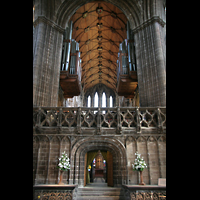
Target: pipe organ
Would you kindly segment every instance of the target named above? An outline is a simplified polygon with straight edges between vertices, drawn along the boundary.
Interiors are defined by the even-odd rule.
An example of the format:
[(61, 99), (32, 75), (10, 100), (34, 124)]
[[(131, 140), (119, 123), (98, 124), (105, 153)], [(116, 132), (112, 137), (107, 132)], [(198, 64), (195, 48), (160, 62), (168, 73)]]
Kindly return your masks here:
[(117, 63), (117, 91), (119, 96), (124, 96), (127, 98), (133, 98), (134, 96), (135, 91), (137, 87), (138, 82), (137, 77), (137, 71), (135, 55), (135, 49), (133, 36), (131, 36), (130, 31), (130, 26), (128, 21), (127, 23), (127, 39), (124, 40), (119, 46), (118, 58)]
[(70, 25), (70, 26), (66, 28), (64, 35), (63, 46), (60, 76), (60, 83), (61, 87), (64, 92), (64, 98), (73, 98), (71, 97), (76, 96), (80, 95), (81, 89), (81, 61), (79, 49), (79, 43), (72, 39), (72, 30), (73, 24), (71, 20)]

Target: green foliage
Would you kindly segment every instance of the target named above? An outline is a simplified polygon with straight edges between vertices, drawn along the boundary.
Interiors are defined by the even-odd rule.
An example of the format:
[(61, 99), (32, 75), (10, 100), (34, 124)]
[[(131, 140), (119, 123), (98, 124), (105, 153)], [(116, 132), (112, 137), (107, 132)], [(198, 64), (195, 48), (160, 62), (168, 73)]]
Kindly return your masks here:
[(59, 159), (59, 163), (57, 167), (58, 168), (61, 170), (66, 171), (70, 169), (70, 160), (67, 155), (66, 153), (65, 155), (65, 151), (61, 154), (63, 155), (59, 158), (57, 159)]
[(132, 163), (133, 171), (143, 171), (146, 167), (147, 169), (147, 166), (143, 158), (144, 157), (140, 158), (141, 154), (140, 154), (137, 152), (134, 154), (138, 157), (135, 159), (135, 163), (133, 165)]

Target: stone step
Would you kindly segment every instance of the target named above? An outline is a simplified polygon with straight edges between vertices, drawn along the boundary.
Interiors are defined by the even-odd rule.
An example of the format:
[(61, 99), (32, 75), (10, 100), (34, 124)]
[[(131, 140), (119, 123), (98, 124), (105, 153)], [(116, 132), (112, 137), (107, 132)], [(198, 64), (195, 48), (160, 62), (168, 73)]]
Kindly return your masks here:
[(125, 200), (123, 190), (121, 187), (89, 187), (86, 187), (82, 188), (78, 188), (77, 195), (77, 200)]
[(81, 196), (119, 196), (124, 194), (121, 194), (121, 191), (92, 191), (94, 192), (86, 191), (82, 192), (84, 191), (80, 192), (78, 192), (78, 195)]
[(115, 188), (113, 187), (109, 187), (111, 188), (107, 187), (93, 188), (89, 188), (83, 187), (85, 188), (78, 188), (78, 191), (91, 191), (89, 192), (95, 191), (93, 192), (98, 191), (120, 191), (123, 189), (119, 187), (117, 188), (116, 186)]
[(79, 197), (78, 195), (77, 200), (127, 200), (123, 197), (119, 196), (97, 196), (99, 197), (95, 196), (83, 196)]

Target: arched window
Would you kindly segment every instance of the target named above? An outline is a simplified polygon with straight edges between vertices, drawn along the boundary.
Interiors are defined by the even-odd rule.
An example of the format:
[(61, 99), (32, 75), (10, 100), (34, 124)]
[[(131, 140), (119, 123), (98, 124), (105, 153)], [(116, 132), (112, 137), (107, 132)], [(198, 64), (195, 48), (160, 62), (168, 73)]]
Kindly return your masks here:
[(95, 96), (94, 107), (98, 107), (98, 95), (96, 91)]
[(105, 92), (103, 92), (102, 99), (102, 107), (106, 107), (106, 97)]
[(111, 95), (110, 98), (110, 107), (113, 107), (113, 99)]
[(88, 99), (88, 107), (91, 107), (91, 98), (89, 94)]

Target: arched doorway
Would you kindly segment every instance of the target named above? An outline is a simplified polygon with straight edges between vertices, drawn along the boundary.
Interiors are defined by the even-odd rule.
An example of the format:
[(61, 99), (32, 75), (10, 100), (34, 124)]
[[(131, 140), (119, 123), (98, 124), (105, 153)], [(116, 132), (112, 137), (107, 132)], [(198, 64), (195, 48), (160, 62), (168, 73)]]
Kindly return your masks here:
[(85, 154), (85, 159), (84, 178), (84, 186), (89, 185), (87, 184), (91, 185), (89, 186), (97, 184), (98, 187), (101, 183), (106, 183), (103, 185), (112, 186), (113, 186), (113, 156), (111, 152), (103, 150), (92, 150), (94, 151), (90, 151)]
[(126, 151), (124, 146), (119, 140), (110, 138), (108, 137), (101, 137), (95, 138), (87, 137), (85, 138), (77, 141), (73, 147), (71, 153), (71, 164), (70, 175), (69, 184), (78, 184), (80, 188), (81, 187), (84, 187), (85, 183), (84, 182), (85, 170), (87, 166), (86, 160), (87, 160), (86, 156), (88, 151), (97, 151), (99, 150), (106, 151), (110, 152), (107, 158), (108, 162), (111, 161), (112, 164), (113, 162), (113, 166), (108, 164), (111, 168), (107, 170), (113, 171), (113, 179), (112, 181), (112, 177), (108, 177), (109, 185), (116, 187), (116, 186), (120, 186), (127, 183), (127, 160)]

